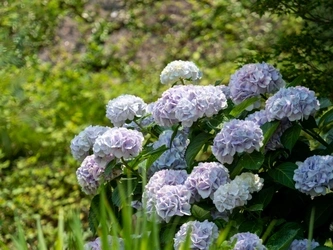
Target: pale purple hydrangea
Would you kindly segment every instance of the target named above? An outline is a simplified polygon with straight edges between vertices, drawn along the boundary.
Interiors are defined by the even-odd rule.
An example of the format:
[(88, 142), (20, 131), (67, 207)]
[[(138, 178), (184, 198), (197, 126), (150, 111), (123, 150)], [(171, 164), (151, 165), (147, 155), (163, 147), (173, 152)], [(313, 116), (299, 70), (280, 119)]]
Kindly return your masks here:
[[(288, 249), (289, 250), (307, 250), (308, 244), (308, 239), (304, 239), (300, 240), (293, 240), (293, 241)], [(313, 240), (312, 239), (311, 245), (311, 249), (314, 249), (319, 246), (319, 243)]]
[(252, 199), (251, 193), (260, 191), (263, 186), (263, 179), (258, 176), (251, 173), (244, 172), (240, 175), (235, 177), (235, 179), (230, 182), (220, 186), (213, 194), (213, 202), (218, 211), (221, 212), (230, 211), (231, 213), (233, 209), (237, 207), (246, 205), (248, 200)]
[(231, 99), (236, 105), (247, 99), (251, 97), (258, 96), (261, 94), (272, 93), (278, 90), (286, 84), (278, 70), (271, 65), (263, 62), (264, 63), (254, 63), (245, 65), (234, 73), (231, 77), (229, 83)]
[[(281, 120), (279, 125), (267, 143), (265, 147), (266, 152), (267, 151), (271, 150), (272, 151), (283, 147), (283, 146), (280, 139), (282, 134), (290, 127), (292, 126), (291, 122), (287, 119), (286, 118)], [(266, 110), (261, 110), (253, 113), (247, 116), (245, 120), (254, 122), (258, 125), (261, 126), (268, 122), (268, 118)]]
[(160, 219), (164, 220), (168, 223), (172, 217), (177, 216), (191, 215), (191, 210), (190, 212), (191, 207), (190, 203), (191, 192), (183, 185), (165, 185), (158, 190), (157, 190), (155, 198), (155, 206), (156, 212)]
[(160, 82), (163, 84), (173, 84), (179, 81), (181, 80), (179, 79), (188, 80), (194, 82), (198, 81), (202, 76), (202, 74), (198, 67), (192, 62), (190, 61), (175, 60), (175, 61), (170, 62), (162, 71), (160, 75)]
[(114, 126), (119, 127), (123, 125), (127, 120), (131, 121), (132, 120), (136, 117), (140, 117), (144, 115), (146, 111), (146, 108), (147, 104), (140, 98), (136, 96), (132, 95), (124, 94), (126, 95), (121, 95), (114, 99), (110, 100), (106, 106), (106, 117), (111, 121)]
[(75, 159), (81, 162), (83, 161), (85, 157), (89, 155), (92, 148), (97, 137), (101, 135), (110, 128), (106, 127), (100, 126), (91, 126), (91, 125), (87, 127), (72, 139), (70, 146), (71, 152), (72, 154)]
[(321, 195), (326, 195), (327, 191), (333, 188), (333, 156), (328, 155), (326, 156), (319, 156), (315, 155), (308, 158), (303, 162), (297, 162), (298, 168), (294, 171), (294, 175), (293, 179), (295, 182), (295, 188), (300, 191), (313, 197)]
[[(120, 250), (124, 250), (125, 248), (123, 239), (121, 238), (111, 237), (113, 236), (108, 235), (107, 239), (109, 248), (110, 247), (115, 246), (119, 247), (116, 249)], [(87, 242), (84, 246), (84, 250), (102, 250), (102, 241), (101, 237), (97, 237), (94, 241)], [(112, 241), (117, 240), (119, 242), (117, 243)]]
[(236, 244), (233, 246), (233, 250), (266, 250), (267, 248), (262, 244), (262, 240), (255, 234), (248, 232), (244, 232), (242, 233), (238, 233), (232, 236), (229, 241), (231, 245), (234, 244)]
[(209, 197), (213, 198), (213, 193), (217, 190), (219, 186), (226, 184), (229, 180), (229, 172), (227, 168), (221, 164), (217, 162), (202, 162), (197, 165), (199, 166), (194, 167), (192, 171), (189, 175), (184, 185), (191, 191), (191, 204), (195, 201), (199, 201), (201, 198), (204, 199)]
[(222, 90), (222, 91), (228, 100), (229, 99), (231, 98), (230, 87), (227, 85), (217, 85), (216, 87)]
[(265, 107), (269, 121), (274, 120), (279, 120), (287, 118), (291, 121), (301, 120), (306, 119), (310, 116), (315, 114), (316, 111), (320, 109), (320, 104), (314, 92), (305, 87), (297, 86), (298, 87), (282, 88), (276, 93), (267, 100)]
[(108, 130), (102, 135), (97, 138), (93, 147), (93, 151), (96, 156), (104, 157), (109, 155), (113, 155), (117, 158), (122, 158), (127, 159), (132, 158), (138, 155), (142, 150), (142, 144), (144, 140), (143, 134), (138, 131), (125, 128), (119, 128), (115, 127)]
[(181, 130), (178, 131), (175, 137), (172, 140), (173, 131), (174, 130), (165, 130), (159, 135), (159, 139), (151, 145), (155, 149), (156, 149), (164, 145), (168, 147), (168, 148), (152, 165), (148, 170), (148, 176), (150, 176), (157, 171), (164, 169), (185, 169), (187, 166), (185, 158), (185, 152), (189, 143), (188, 135), (187, 131)]
[(231, 121), (224, 123), (223, 127), (219, 133), (215, 136), (212, 148), (212, 152), (215, 157), (222, 163), (226, 163), (231, 164), (236, 153), (240, 153), (244, 152), (251, 153), (255, 150), (259, 151), (261, 146), (263, 145), (263, 133), (259, 125), (251, 121), (246, 121), (235, 119), (231, 120)]
[(162, 95), (162, 97), (157, 100), (153, 108), (152, 114), (156, 123), (162, 126), (170, 127), (176, 124), (181, 123), (183, 127), (191, 127), (194, 122), (203, 117), (210, 117), (216, 114), (221, 110), (227, 107), (226, 97), (220, 88), (212, 86), (204, 86), (184, 85), (180, 86), (178, 85), (166, 90)]
[(112, 174), (108, 175), (110, 176), (105, 176), (104, 173), (107, 163), (112, 159), (109, 159), (109, 161), (105, 161), (102, 163), (98, 164), (96, 158), (99, 158), (94, 155), (90, 155), (85, 158), (76, 172), (78, 183), (81, 187), (83, 192), (89, 195), (95, 195), (97, 192), (101, 184), (108, 180), (112, 177)]
[(218, 232), (218, 227), (212, 222), (206, 220), (202, 222), (198, 221), (190, 221), (182, 225), (179, 230), (175, 235), (174, 240), (174, 249), (177, 250), (181, 249), (181, 245), (185, 242), (189, 233), (190, 233), (190, 249), (204, 250), (208, 250), (212, 244), (218, 237), (219, 233)]

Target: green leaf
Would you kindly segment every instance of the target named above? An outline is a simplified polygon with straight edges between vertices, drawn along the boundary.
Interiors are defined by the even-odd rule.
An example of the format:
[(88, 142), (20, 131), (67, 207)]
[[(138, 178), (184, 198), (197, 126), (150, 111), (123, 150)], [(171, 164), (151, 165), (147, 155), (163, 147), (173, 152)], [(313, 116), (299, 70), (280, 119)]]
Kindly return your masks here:
[(300, 227), (295, 223), (286, 223), (280, 230), (275, 233), (270, 237), (265, 245), (266, 245), (267, 249), (274, 250), (286, 250), (297, 235), (300, 230)]
[(116, 166), (117, 162), (117, 159), (115, 159), (113, 160), (107, 164), (107, 165), (104, 172), (104, 176), (110, 176), (112, 172), (112, 169)]
[(313, 249), (316, 250), (332, 250), (332, 248), (331, 247), (323, 246), (319, 246)]
[(295, 169), (297, 169), (297, 165), (291, 162), (286, 162), (284, 163), (283, 163), (277, 167), (268, 171), (268, 174), (277, 182), (292, 189), (295, 189), (295, 184), (293, 180), (294, 172)]
[(100, 215), (99, 213), (100, 209), (100, 195), (96, 195), (91, 201), (90, 206), (88, 217), (88, 219), (89, 227), (94, 236), (95, 234), (96, 236), (98, 225), (99, 227)]
[(297, 124), (294, 125), (286, 130), (282, 135), (281, 138), (281, 142), (285, 148), (291, 151), (296, 143), (300, 135), (301, 130), (301, 126), (300, 126)]
[(318, 100), (319, 98), (320, 105), (320, 109), (328, 108), (328, 107), (332, 106), (332, 103), (329, 98), (322, 97), (320, 98), (319, 96)]
[(233, 108), (230, 112), (230, 116), (231, 115), (234, 117), (238, 117), (245, 109), (259, 100), (259, 97), (255, 96), (245, 100), (241, 103)]
[(309, 129), (318, 128), (318, 126), (314, 117), (313, 116), (309, 116), (308, 119), (304, 120), (306, 119), (300, 121), (301, 124), (303, 128)]
[(273, 186), (267, 187), (264, 186), (264, 187), (260, 192), (253, 194), (253, 197), (251, 201), (251, 204), (261, 204), (263, 209), (264, 208), (271, 202), (271, 201), (275, 192), (275, 188)]
[(203, 146), (203, 145), (207, 143), (208, 141), (212, 136), (211, 134), (205, 133), (201, 133), (196, 136), (192, 138), (191, 139), (189, 144), (186, 150), (185, 156), (186, 162), (188, 166), (191, 166), (195, 158)]
[(147, 160), (146, 164), (146, 168), (149, 168), (164, 152), (169, 149), (168, 148), (166, 145), (162, 145), (162, 146), (158, 148), (153, 151), (150, 152), (150, 155)]
[(259, 219), (255, 221), (249, 220), (247, 220), (240, 224), (239, 228), (239, 232), (248, 232), (253, 233), (259, 235), (261, 235), (264, 227), (264, 221)]
[(272, 122), (268, 122), (262, 125), (261, 128), (263, 132), (264, 137), (263, 144), (263, 149), (280, 124), (280, 121), (274, 121)]
[(264, 156), (262, 153), (258, 152), (254, 151), (256, 152), (250, 153), (252, 154), (246, 153), (241, 156), (237, 167), (241, 167), (250, 170), (259, 170), (261, 167), (264, 161)]
[(118, 207), (122, 207), (123, 204), (127, 202), (128, 202), (128, 198), (131, 197), (137, 186), (138, 182), (136, 180), (130, 179), (126, 179), (124, 178), (119, 181), (116, 187), (113, 191), (112, 194), (112, 198), (111, 198), (114, 205)]
[(202, 221), (206, 220), (207, 219), (212, 219), (210, 211), (208, 211), (201, 207), (197, 205), (193, 205), (191, 209), (191, 213), (197, 220)]
[(248, 211), (262, 211), (263, 209), (263, 204), (256, 204), (251, 206), (245, 209)]
[(323, 225), (323, 224), (327, 223), (327, 218), (331, 217), (333, 213), (333, 195), (329, 194), (326, 195), (322, 197), (316, 197), (311, 205), (308, 212), (307, 221), (309, 221), (311, 209), (313, 205), (315, 208), (314, 227), (315, 228), (316, 228)]
[(299, 76), (295, 78), (292, 82), (286, 84), (286, 86), (287, 88), (295, 86), (302, 84), (301, 83), (304, 79), (305, 78), (304, 75), (299, 75)]
[(331, 109), (325, 113), (324, 114), (320, 119), (318, 125), (319, 123), (319, 127), (322, 127), (327, 126), (333, 124), (333, 109)]

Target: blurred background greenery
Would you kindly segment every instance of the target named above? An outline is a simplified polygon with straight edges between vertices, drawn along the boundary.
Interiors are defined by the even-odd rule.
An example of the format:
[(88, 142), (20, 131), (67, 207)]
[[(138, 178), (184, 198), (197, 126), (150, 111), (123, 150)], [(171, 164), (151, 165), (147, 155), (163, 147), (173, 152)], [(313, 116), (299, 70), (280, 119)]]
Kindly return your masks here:
[(202, 84), (212, 84), (218, 79), (227, 84), (231, 74), (244, 63), (267, 61), (279, 68), (286, 82), (302, 76), (302, 83), (323, 96), (333, 99), (333, 0), (186, 0), (180, 1), (150, 0), (5, 0), (0, 2), (0, 188), (0, 244), (11, 246), (11, 238), (15, 231), (14, 216), (18, 217), (26, 233), (26, 238), (33, 250), (37, 240), (35, 214), (40, 214), (45, 236), (49, 243), (53, 241), (56, 230), (59, 208), (64, 209), (65, 213), (77, 208), (84, 223), (86, 218), (90, 200), (77, 185), (75, 172), (79, 165), (71, 156), (69, 147), (71, 139), (88, 125), (110, 125), (105, 116), (105, 106), (109, 100), (125, 93), (138, 95), (147, 102), (154, 101), (164, 89), (159, 83), (159, 74), (166, 64), (177, 59), (194, 61), (203, 72)]

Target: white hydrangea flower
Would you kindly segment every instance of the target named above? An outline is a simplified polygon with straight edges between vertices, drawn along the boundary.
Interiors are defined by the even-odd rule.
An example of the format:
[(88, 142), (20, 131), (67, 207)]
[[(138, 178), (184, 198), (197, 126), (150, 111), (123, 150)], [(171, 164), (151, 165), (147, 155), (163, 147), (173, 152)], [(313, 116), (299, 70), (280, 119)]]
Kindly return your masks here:
[(162, 84), (172, 84), (180, 80), (181, 79), (193, 81), (197, 81), (197, 80), (201, 79), (202, 75), (201, 71), (199, 69), (193, 62), (189, 61), (175, 60), (177, 61), (170, 62), (163, 70), (160, 75), (160, 80)]

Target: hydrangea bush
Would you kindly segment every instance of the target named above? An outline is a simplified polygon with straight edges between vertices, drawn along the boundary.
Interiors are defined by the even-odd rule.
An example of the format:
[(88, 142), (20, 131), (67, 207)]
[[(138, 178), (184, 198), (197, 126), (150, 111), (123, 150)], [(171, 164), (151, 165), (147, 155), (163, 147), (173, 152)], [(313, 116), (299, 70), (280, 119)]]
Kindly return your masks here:
[[(116, 237), (126, 249), (128, 243), (122, 240), (127, 230), (123, 227), (122, 211), (131, 206), (133, 225), (140, 222), (157, 224), (160, 247), (171, 247), (182, 249), (183, 245), (191, 249), (312, 249), (319, 247), (325, 249), (324, 243), (333, 239), (333, 110), (329, 100), (318, 96), (308, 88), (297, 86), (299, 79), (287, 84), (276, 68), (264, 62), (245, 65), (233, 74), (228, 85), (221, 85), (219, 80), (215, 84), (204, 86), (198, 85), (203, 74), (193, 62), (177, 60), (168, 64), (160, 75), (161, 84), (170, 84), (169, 88), (154, 103), (146, 103), (140, 97), (124, 95), (109, 101), (106, 106), (106, 115), (111, 123), (105, 126), (93, 125), (88, 127), (73, 138), (70, 146), (73, 156), (81, 165), (77, 170), (77, 178), (83, 192), (92, 196), (89, 218), (91, 232), (97, 237), (104, 222), (99, 215), (102, 203), (114, 212), (106, 230), (112, 238)], [(85, 244), (86, 249), (100, 249), (100, 238)], [(142, 234), (130, 236), (140, 240)], [(154, 233), (148, 232), (146, 236), (151, 238)]]

